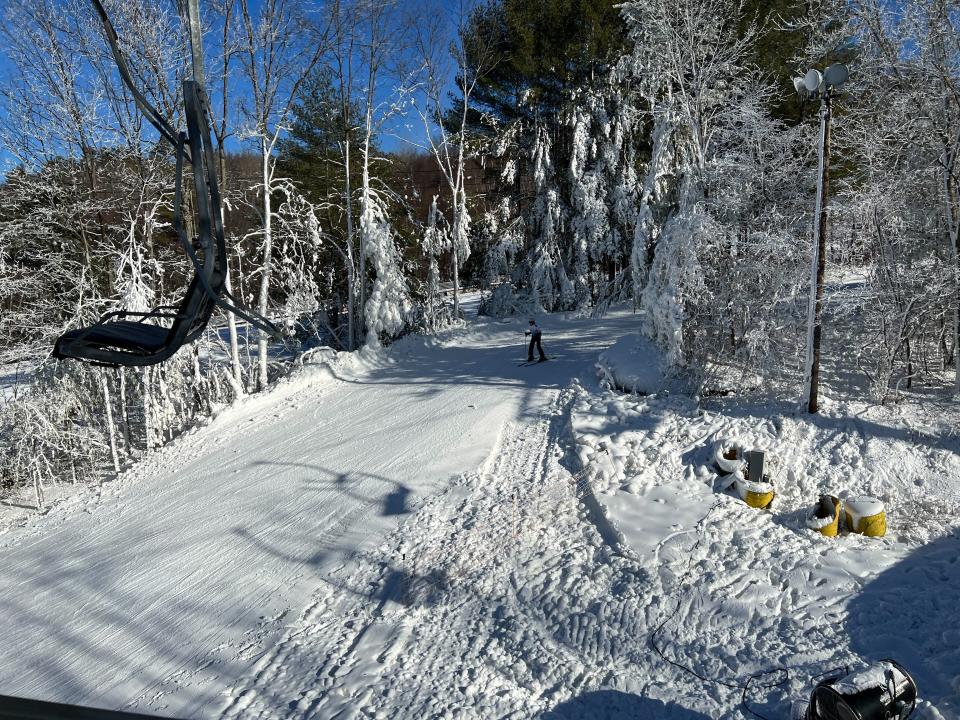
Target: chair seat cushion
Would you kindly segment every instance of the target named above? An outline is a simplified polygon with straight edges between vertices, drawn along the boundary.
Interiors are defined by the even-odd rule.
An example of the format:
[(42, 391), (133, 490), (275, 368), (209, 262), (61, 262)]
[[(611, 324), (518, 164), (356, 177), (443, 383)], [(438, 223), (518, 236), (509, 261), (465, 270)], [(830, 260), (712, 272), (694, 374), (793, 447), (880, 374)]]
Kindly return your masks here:
[[(132, 352), (153, 353), (163, 348), (166, 343), (169, 332), (168, 328), (151, 324), (122, 320), (66, 332), (57, 342), (57, 351), (63, 352), (71, 345), (90, 345), (100, 347), (112, 347)], [(69, 350), (63, 354), (70, 355)]]

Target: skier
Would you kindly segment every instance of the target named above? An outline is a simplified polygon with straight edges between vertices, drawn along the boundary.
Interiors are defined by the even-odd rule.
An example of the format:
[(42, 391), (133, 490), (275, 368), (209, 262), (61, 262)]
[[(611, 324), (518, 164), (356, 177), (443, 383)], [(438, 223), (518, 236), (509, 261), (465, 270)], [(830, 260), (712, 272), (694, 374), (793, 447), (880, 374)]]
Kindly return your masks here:
[(541, 330), (536, 324), (534, 319), (529, 319), (530, 328), (524, 334), (531, 336), (528, 352), (528, 362), (533, 362), (534, 358), (533, 354), (535, 345), (539, 352), (539, 362), (547, 360), (542, 347), (541, 340)]

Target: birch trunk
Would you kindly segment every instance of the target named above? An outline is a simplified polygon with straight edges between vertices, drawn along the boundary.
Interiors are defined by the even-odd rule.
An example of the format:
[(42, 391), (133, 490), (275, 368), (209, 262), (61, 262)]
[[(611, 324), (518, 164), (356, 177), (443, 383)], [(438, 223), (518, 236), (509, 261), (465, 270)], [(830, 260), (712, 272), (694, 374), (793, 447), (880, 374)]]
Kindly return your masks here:
[[(227, 312), (228, 331), (232, 373), (235, 381), (234, 387), (243, 388), (243, 374), (239, 354), (238, 338), (236, 318), (232, 312)], [(226, 186), (227, 180), (225, 151), (223, 145), (218, 136), (218, 150), (219, 178), (221, 195), (225, 197), (227, 190)], [(228, 294), (233, 295), (233, 290), (228, 258), (226, 265), (225, 289)]]
[[(261, 142), (261, 176), (263, 188), (263, 263), (260, 286), (258, 308), (260, 315), (266, 318), (269, 296), (269, 290), (271, 275), (272, 245), (272, 223), (270, 155), (266, 137), (262, 137)], [(258, 334), (258, 390), (264, 390), (268, 383), (267, 334), (261, 330)]]
[(42, 510), (45, 502), (44, 493), (40, 471), (38, 463), (34, 463), (34, 485), (36, 506), (37, 510)]
[[(348, 290), (347, 310), (348, 314), (348, 339), (347, 348), (351, 352), (356, 346), (355, 307), (356, 280), (354, 263), (352, 253), (353, 232), (352, 197), (351, 183), (349, 125), (344, 125), (348, 134), (345, 144), (345, 173), (344, 206), (346, 214), (346, 239), (345, 243), (347, 264)], [(345, 123), (349, 122), (345, 115)]]
[(114, 423), (113, 419), (112, 404), (107, 378), (105, 374), (101, 374), (101, 387), (105, 409), (109, 443), (111, 453), (111, 457), (115, 473), (119, 474), (120, 468)]
[(126, 393), (126, 371), (122, 368), (118, 368), (118, 378), (120, 405), (120, 420), (121, 430), (125, 451), (128, 456), (132, 454), (132, 450), (129, 427), (130, 425)]
[(372, 130), (372, 97), (368, 97), (368, 103), (362, 165), (362, 185), (361, 222), (359, 256), (359, 272), (358, 276), (359, 288), (359, 307), (362, 319), (360, 331), (366, 326), (365, 317), (366, 308), (365, 303), (365, 278), (366, 230), (363, 224), (362, 216), (366, 213), (369, 201), (369, 155)]
[(154, 438), (154, 434), (150, 382), (150, 371), (149, 367), (144, 367), (142, 371), (142, 376), (143, 396), (142, 400), (144, 417), (144, 432), (146, 453), (150, 454), (153, 448)]

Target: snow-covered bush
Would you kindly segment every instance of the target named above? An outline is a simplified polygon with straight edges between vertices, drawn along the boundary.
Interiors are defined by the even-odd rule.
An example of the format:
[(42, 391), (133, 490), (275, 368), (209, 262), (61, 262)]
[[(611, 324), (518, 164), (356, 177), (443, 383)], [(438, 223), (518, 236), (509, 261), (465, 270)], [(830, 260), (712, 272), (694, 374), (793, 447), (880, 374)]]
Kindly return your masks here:
[(163, 365), (139, 369), (107, 369), (77, 362), (46, 362), (16, 397), (0, 402), (0, 489), (6, 491), (33, 485), (38, 507), (43, 505), (43, 487), (54, 482), (79, 483), (97, 481), (174, 438), (235, 397), (224, 365), (208, 356), (202, 360), (196, 346), (184, 349)]
[[(942, 3), (908, 1), (895, 11), (881, 2), (867, 2), (853, 6), (851, 27), (858, 49), (858, 65), (842, 98), (844, 112), (836, 117), (835, 146), (858, 170), (857, 174), (837, 180), (840, 210), (834, 221), (848, 264), (862, 267), (849, 295), (859, 334), (853, 342), (858, 364), (869, 378), (871, 394), (876, 401), (892, 399), (919, 379), (931, 379), (957, 360), (960, 248), (960, 136), (956, 131), (960, 107), (960, 79), (956, 71), (956, 49), (960, 34), (956, 20)], [(960, 365), (955, 370), (955, 388), (960, 388)]]

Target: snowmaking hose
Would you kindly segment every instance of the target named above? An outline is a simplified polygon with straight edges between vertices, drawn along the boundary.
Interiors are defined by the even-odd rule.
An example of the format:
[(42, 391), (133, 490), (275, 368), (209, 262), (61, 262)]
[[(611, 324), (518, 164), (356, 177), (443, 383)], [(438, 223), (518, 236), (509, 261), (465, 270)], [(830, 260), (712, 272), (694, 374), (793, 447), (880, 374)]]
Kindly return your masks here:
[[(735, 690), (741, 690), (741, 705), (751, 715), (762, 720), (772, 720), (750, 707), (748, 695), (751, 688), (767, 689), (788, 684), (790, 679), (788, 667), (773, 668), (750, 675), (745, 682), (730, 680), (704, 675), (693, 668), (667, 656), (656, 640), (657, 636), (678, 613), (681, 606), (681, 600), (677, 598), (675, 608), (659, 626), (650, 634), (649, 643), (653, 650), (667, 663), (705, 682), (717, 684)], [(708, 518), (721, 503), (719, 498), (698, 521), (695, 527), (698, 535), (696, 542), (689, 548), (687, 568), (680, 580), (679, 586), (683, 586), (692, 574), (693, 553), (703, 540), (703, 528)], [(759, 679), (776, 674), (780, 679), (763, 683), (756, 683)]]

